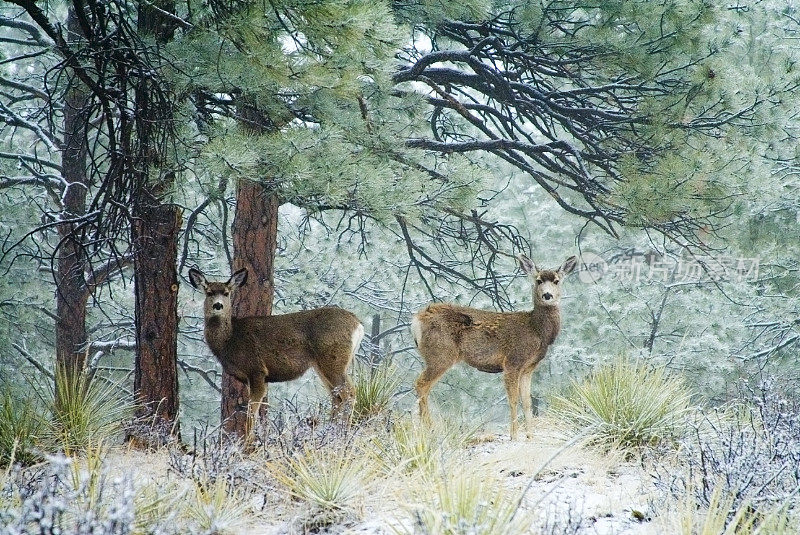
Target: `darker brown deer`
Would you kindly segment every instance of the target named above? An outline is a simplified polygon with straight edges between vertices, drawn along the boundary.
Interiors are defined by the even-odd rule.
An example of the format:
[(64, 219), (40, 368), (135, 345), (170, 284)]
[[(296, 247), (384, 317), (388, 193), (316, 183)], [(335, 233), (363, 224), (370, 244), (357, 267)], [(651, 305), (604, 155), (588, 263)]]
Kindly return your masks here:
[(236, 271), (227, 282), (208, 281), (202, 272), (194, 268), (189, 270), (189, 280), (194, 287), (205, 292), (204, 312), (205, 318), (205, 339), (211, 351), (227, 373), (248, 385), (249, 397), (246, 438), (250, 437), (257, 406), (265, 396), (266, 383), (291, 381), (300, 377), (310, 368), (314, 368), (331, 395), (334, 415), (349, 416), (342, 411), (353, 395), (353, 388), (346, 372), (363, 337), (364, 329), (357, 316), (346, 310), (335, 307), (325, 307), (280, 315), (247, 317), (232, 317), (231, 300), (236, 289), (246, 283), (248, 272), (244, 269)]
[(517, 404), (521, 398), (528, 434), (532, 431), (531, 377), (534, 370), (558, 335), (561, 327), (560, 310), (561, 285), (564, 278), (573, 271), (577, 263), (576, 256), (569, 257), (558, 270), (539, 270), (529, 258), (519, 255), (520, 266), (532, 281), (534, 306), (533, 311), (501, 313), (448, 304), (430, 304), (413, 316), (411, 326), (417, 348), (425, 363), (425, 367), (415, 384), (419, 402), (420, 415), (424, 421), (430, 423), (428, 396), (431, 389), (444, 373), (457, 362), (462, 361), (481, 371), (492, 373), (503, 373), (510, 410), (511, 438), (515, 439), (517, 432)]

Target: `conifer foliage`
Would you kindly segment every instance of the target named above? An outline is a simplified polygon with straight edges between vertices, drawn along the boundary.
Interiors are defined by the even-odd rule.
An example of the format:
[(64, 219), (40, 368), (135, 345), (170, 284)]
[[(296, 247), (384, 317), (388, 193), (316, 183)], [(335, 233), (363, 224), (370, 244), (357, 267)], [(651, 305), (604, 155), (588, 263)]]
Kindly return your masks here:
[[(741, 137), (756, 134), (767, 140), (770, 128), (779, 125), (782, 106), (799, 77), (774, 26), (764, 25), (753, 10), (699, 2), (669, 1), (656, 3), (634, 0), (603, 2), (568, 1), (524, 2), (475, 9), (465, 17), (449, 18), (437, 10), (397, 2), (398, 11), (428, 39), (417, 39), (404, 52), (405, 61), (393, 78), (400, 89), (424, 95), (430, 107), (430, 131), (424, 136), (409, 136), (406, 146), (448, 153), (491, 153), (527, 174), (535, 187), (555, 199), (562, 209), (586, 219), (616, 236), (620, 225), (652, 229), (681, 244), (703, 246), (701, 235), (722, 226), (733, 196), (740, 192), (729, 178), (744, 166), (736, 155), (751, 148)], [(774, 56), (758, 55), (752, 44), (754, 38), (773, 43)]]

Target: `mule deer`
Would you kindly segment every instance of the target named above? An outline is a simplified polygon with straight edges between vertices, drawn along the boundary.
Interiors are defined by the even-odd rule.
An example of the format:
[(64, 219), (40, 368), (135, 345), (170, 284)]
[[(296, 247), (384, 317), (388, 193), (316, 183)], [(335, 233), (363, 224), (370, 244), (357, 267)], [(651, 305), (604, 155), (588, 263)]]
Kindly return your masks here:
[(207, 344), (226, 372), (249, 386), (246, 438), (250, 437), (256, 408), (265, 396), (266, 383), (290, 381), (299, 378), (312, 366), (331, 394), (334, 416), (340, 414), (341, 407), (353, 397), (353, 386), (345, 373), (364, 335), (364, 327), (354, 314), (341, 308), (327, 307), (279, 315), (237, 318), (232, 316), (231, 301), (234, 291), (247, 281), (247, 269), (241, 269), (235, 272), (227, 282), (208, 281), (201, 271), (193, 268), (188, 271), (191, 285), (205, 292), (204, 310), (205, 322), (204, 332)]
[(560, 310), (561, 282), (578, 264), (575, 256), (568, 258), (558, 270), (539, 270), (530, 259), (521, 254), (518, 258), (521, 267), (532, 281), (534, 309), (527, 312), (494, 312), (448, 304), (430, 304), (413, 316), (411, 326), (416, 345), (425, 363), (425, 368), (415, 383), (421, 418), (430, 424), (428, 396), (431, 389), (443, 374), (457, 362), (462, 361), (481, 371), (492, 373), (503, 373), (510, 408), (511, 438), (515, 439), (517, 432), (517, 403), (521, 397), (528, 435), (532, 432), (531, 376), (537, 365), (543, 358), (560, 331)]

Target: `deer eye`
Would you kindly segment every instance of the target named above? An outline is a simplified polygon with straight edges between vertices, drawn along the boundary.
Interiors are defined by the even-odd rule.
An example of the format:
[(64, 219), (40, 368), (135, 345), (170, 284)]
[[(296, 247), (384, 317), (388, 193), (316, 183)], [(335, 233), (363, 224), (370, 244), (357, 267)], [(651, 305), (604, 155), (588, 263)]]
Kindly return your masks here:
[(536, 280), (536, 284), (542, 284), (542, 279), (538, 278)]
[(229, 291), (224, 291), (223, 294), (225, 297), (229, 296), (230, 291), (229, 293)]
[(554, 279), (553, 282), (554, 284), (558, 284), (559, 282), (559, 280), (558, 279)]

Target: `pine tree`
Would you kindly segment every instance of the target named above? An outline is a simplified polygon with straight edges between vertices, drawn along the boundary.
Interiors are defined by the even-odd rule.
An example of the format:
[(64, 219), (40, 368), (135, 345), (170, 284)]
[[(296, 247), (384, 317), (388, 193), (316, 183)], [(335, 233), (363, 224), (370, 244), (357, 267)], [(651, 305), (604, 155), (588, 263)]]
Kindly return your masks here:
[[(204, 117), (216, 117), (211, 139), (200, 159), (210, 181), (222, 179), (237, 186), (237, 211), (233, 227), (233, 269), (248, 267), (252, 282), (238, 292), (235, 310), (238, 314), (269, 314), (271, 307), (278, 204), (291, 202), (312, 211), (355, 209), (370, 217), (394, 217), (404, 214), (394, 203), (415, 203), (427, 179), (419, 170), (409, 175), (417, 182), (411, 189), (401, 177), (400, 169), (410, 169), (415, 163), (400, 164), (380, 151), (399, 151), (382, 146), (390, 132), (369, 112), (370, 97), (385, 98), (398, 33), (387, 6), (375, 3), (330, 1), (311, 4), (300, 2), (273, 3), (274, 10), (266, 13), (255, 3), (211, 3), (211, 12), (192, 22), (194, 28), (173, 46), (176, 75), (199, 107), (206, 106)], [(222, 415), (228, 430), (243, 431), (243, 420), (233, 413), (247, 399), (237, 381), (224, 377)], [(222, 107), (220, 93), (230, 95)]]
[[(85, 310), (86, 292), (72, 291), (86, 271), (91, 271), (85, 288), (89, 292), (111, 272), (134, 258), (136, 310), (136, 359), (134, 389), (144, 417), (169, 433), (174, 431), (178, 408), (176, 359), (177, 353), (177, 239), (180, 228), (180, 210), (168, 200), (174, 186), (174, 146), (179, 145), (173, 119), (174, 95), (162, 73), (161, 47), (173, 35), (175, 18), (169, 16), (170, 2), (148, 4), (119, 2), (88, 4), (73, 2), (74, 23), (70, 29), (80, 37), (68, 39), (58, 21), (59, 11), (52, 6), (42, 6), (30, 1), (21, 0), (17, 3), (51, 41), (53, 51), (63, 59), (54, 71), (67, 72), (74, 77), (74, 87), (82, 89), (82, 108), (67, 111), (68, 126), (73, 129), (64, 153), (69, 171), (76, 176), (65, 198), (72, 204), (64, 209), (87, 208), (75, 227), (60, 226), (68, 233), (63, 240), (64, 271), (69, 269), (70, 277), (58, 276), (58, 284), (68, 283), (61, 298), (68, 298), (76, 316), (73, 335), (79, 337), (85, 328), (80, 310)], [(90, 266), (82, 261), (97, 256), (100, 251), (112, 258), (107, 266)], [(80, 113), (84, 124), (73, 124), (72, 112)], [(132, 254), (119, 248), (131, 245)], [(87, 149), (90, 153), (87, 160), (81, 153)], [(80, 193), (79, 182), (86, 186)], [(123, 237), (130, 231), (130, 241)]]
[[(167, 84), (158, 79), (151, 82), (145, 75), (134, 89), (135, 112), (139, 117), (132, 160), (138, 188), (134, 195), (131, 241), (134, 253), (135, 293), (136, 360), (134, 370), (134, 391), (138, 418), (152, 426), (156, 432), (140, 438), (157, 445), (171, 435), (180, 436), (177, 418), (179, 406), (177, 369), (178, 295), (177, 254), (182, 212), (168, 197), (176, 173), (171, 167), (171, 145), (176, 142), (173, 127), (175, 102)], [(167, 0), (152, 4), (142, 2), (138, 4), (137, 30), (142, 39), (154, 39), (156, 50), (171, 40), (175, 27), (170, 14), (174, 13), (175, 2)]]

